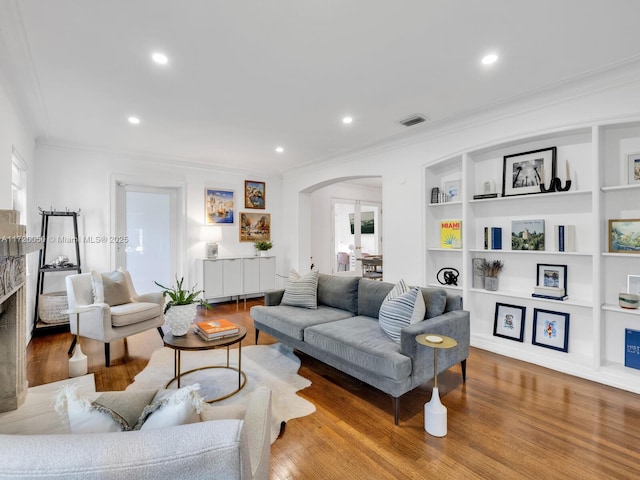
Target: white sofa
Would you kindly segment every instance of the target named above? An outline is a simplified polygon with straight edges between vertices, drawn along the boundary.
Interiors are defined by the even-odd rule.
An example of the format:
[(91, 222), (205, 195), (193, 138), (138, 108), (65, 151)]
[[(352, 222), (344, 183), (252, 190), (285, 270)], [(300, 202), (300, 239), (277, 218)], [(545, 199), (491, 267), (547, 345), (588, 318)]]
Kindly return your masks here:
[(220, 419), (152, 430), (106, 433), (36, 435), (0, 435), (0, 479), (46, 478), (87, 480), (94, 479), (165, 479), (169, 480), (184, 479), (248, 479), (265, 480), (269, 478), (270, 458), (270, 435), (271, 391), (261, 386), (252, 393), (243, 419)]

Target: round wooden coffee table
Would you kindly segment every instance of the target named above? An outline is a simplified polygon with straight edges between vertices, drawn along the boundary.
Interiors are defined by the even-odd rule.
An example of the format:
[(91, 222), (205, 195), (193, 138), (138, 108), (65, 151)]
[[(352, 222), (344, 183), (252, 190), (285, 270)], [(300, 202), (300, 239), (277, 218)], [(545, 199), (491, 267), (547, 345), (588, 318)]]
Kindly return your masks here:
[[(219, 397), (205, 400), (208, 404), (228, 398), (237, 393), (246, 385), (246, 376), (241, 367), (241, 358), (242, 356), (241, 345), (242, 340), (246, 337), (247, 331), (245, 327), (238, 325), (239, 333), (233, 336), (224, 338), (218, 340), (206, 341), (202, 339), (193, 331), (193, 327), (189, 327), (187, 334), (183, 336), (174, 336), (169, 332), (164, 335), (164, 342), (165, 346), (174, 349), (174, 377), (166, 385), (166, 387), (177, 381), (177, 387), (180, 388), (182, 377), (194, 372), (207, 369), (223, 368), (236, 371), (238, 372), (238, 388), (229, 393)], [(214, 348), (226, 347), (226, 365), (205, 366), (181, 372), (181, 351), (198, 351), (216, 349)], [(229, 357), (229, 347), (234, 344), (238, 344), (238, 368), (230, 366)]]

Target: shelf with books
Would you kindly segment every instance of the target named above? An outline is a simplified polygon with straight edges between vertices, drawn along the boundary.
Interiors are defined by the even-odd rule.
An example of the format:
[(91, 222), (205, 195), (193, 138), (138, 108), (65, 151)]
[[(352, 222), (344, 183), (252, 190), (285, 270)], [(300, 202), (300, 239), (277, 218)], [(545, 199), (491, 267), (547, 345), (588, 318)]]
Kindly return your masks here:
[(496, 253), (501, 254), (501, 253), (521, 255), (532, 255), (536, 256), (540, 255), (567, 256), (592, 256), (592, 252), (565, 252), (542, 250), (515, 250), (507, 249), (503, 250), (491, 249), (470, 249), (469, 252), (474, 253), (483, 253), (481, 254), (489, 253), (491, 254)]

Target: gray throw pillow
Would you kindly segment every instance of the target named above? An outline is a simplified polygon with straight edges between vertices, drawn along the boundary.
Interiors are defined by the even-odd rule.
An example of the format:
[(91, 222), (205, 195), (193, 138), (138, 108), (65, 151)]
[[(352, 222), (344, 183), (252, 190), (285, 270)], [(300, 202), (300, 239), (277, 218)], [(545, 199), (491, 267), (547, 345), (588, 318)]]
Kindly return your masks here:
[(125, 276), (122, 272), (114, 271), (115, 272), (103, 273), (101, 276), (104, 295), (104, 303), (106, 303), (110, 306), (115, 306), (131, 302), (131, 297)]
[(317, 309), (317, 296), (318, 272), (313, 271), (301, 277), (293, 268), (290, 272), (284, 294), (280, 305), (285, 305), (301, 307), (311, 309)]

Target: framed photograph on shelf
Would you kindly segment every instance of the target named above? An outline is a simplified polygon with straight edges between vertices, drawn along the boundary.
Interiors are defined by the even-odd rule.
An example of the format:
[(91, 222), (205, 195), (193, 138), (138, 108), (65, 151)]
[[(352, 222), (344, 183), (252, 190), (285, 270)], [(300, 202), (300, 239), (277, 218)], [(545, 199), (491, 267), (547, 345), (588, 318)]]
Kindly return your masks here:
[(461, 182), (458, 178), (458, 180), (454, 180), (445, 182), (444, 187), (444, 191), (446, 195), (446, 201), (448, 202), (461, 201), (461, 193), (460, 188)]
[(568, 352), (569, 327), (569, 313), (564, 313), (534, 308), (534, 314), (532, 340), (532, 344), (564, 352)]
[(609, 252), (616, 253), (640, 254), (640, 219), (611, 219), (608, 221), (609, 227)]
[(540, 184), (549, 184), (551, 180), (556, 174), (556, 147), (548, 148), (523, 153), (504, 156), (503, 172), (502, 196), (510, 196), (541, 193)]
[(245, 208), (254, 209), (265, 209), (266, 203), (266, 187), (265, 182), (254, 181), (250, 180), (245, 180), (244, 197)]
[(496, 336), (516, 341), (523, 342), (526, 307), (522, 306), (512, 305), (500, 303), (496, 303), (494, 324), (493, 335)]
[(537, 264), (537, 286), (542, 287), (563, 289), (566, 296), (567, 288), (567, 265), (543, 264)]
[(536, 250), (540, 251), (545, 250), (545, 222), (542, 218), (541, 220), (513, 220), (512, 223), (512, 237), (511, 235), (512, 250)]
[(640, 295), (640, 275), (628, 275), (627, 278), (627, 293), (631, 293), (635, 294)]
[(628, 184), (640, 184), (640, 153), (634, 153), (627, 156), (628, 166)]
[(234, 213), (235, 209), (234, 198), (234, 191), (230, 190), (211, 188), (205, 188), (205, 225), (229, 225), (234, 224)]
[(270, 230), (271, 230), (270, 219), (270, 214), (266, 213), (240, 212), (239, 242), (271, 241)]

